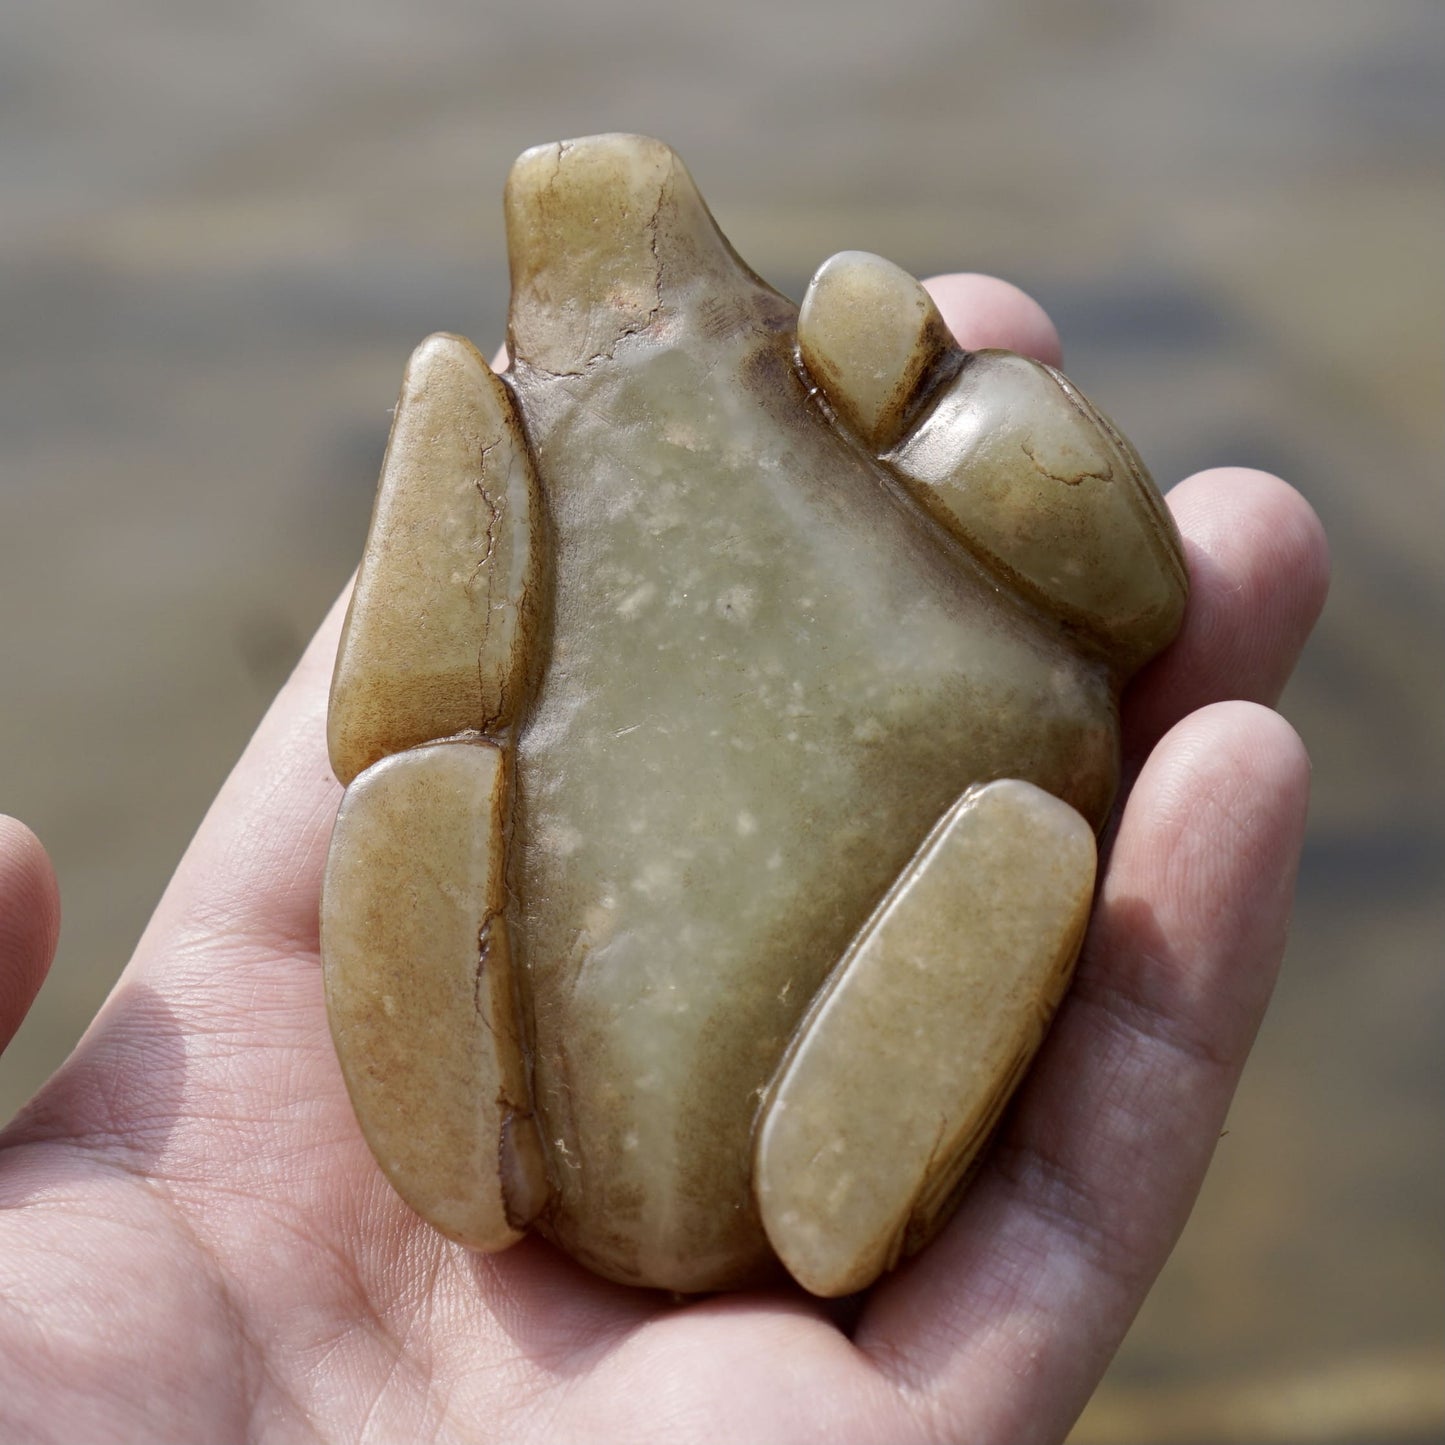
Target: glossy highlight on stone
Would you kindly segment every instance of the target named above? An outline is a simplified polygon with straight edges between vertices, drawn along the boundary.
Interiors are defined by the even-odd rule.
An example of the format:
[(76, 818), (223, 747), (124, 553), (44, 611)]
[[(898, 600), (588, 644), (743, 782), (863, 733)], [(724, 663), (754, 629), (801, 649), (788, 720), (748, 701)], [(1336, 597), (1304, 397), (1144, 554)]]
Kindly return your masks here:
[(646, 137), (603, 136), (531, 149), (514, 166), (505, 199), (512, 277), (508, 372), (495, 379), (460, 337), (431, 337), (409, 367), (332, 691), (332, 763), (347, 788), (323, 884), (322, 945), (333, 1035), (363, 1132), (401, 1195), (436, 1227), (476, 1249), (501, 1250), (531, 1227), (611, 1279), (687, 1292), (743, 1287), (790, 1274), (818, 1295), (861, 1289), (940, 1228), (1066, 986), (1088, 916), (1098, 832), (1118, 785), (1118, 690), (1178, 629), (1186, 592), (1178, 535), (1134, 450), (1064, 377), (1032, 359), (959, 349), (918, 283), (883, 259), (849, 251), (823, 264), (799, 309), (748, 270), (722, 236), (678, 157)]

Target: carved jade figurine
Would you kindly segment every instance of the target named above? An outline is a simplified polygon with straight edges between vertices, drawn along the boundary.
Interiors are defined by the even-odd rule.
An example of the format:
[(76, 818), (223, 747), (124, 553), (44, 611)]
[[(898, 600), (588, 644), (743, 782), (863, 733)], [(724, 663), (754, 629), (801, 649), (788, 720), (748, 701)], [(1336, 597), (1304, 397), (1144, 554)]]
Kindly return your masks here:
[(1065, 989), (1090, 910), (1098, 833), (1117, 789), (1119, 688), (1176, 633), (1187, 587), (1178, 536), (1137, 454), (1111, 423), (1053, 368), (1004, 351), (963, 352), (916, 281), (877, 256), (844, 252), (821, 266), (799, 309), (756, 277), (730, 249), (677, 156), (656, 140), (613, 135), (533, 148), (512, 169), (505, 204), (512, 277), (508, 372), (498, 377), (466, 339), (438, 334), (419, 346), (405, 377), (330, 698), (329, 753), (345, 791), (325, 876), (321, 932), (330, 1023), (355, 1111), (377, 1160), (404, 1199), (441, 1232), (477, 1250), (500, 1251), (533, 1228), (603, 1276), (683, 1292), (731, 1289), (790, 1275), (820, 1296), (856, 1291), (925, 1243), (944, 1221)]

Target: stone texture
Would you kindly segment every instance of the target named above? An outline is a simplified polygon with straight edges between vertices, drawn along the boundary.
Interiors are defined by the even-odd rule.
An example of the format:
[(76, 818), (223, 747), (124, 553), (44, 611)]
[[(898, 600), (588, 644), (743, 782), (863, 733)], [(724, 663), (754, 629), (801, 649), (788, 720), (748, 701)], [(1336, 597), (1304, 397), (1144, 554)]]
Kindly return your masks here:
[[(507, 381), (546, 502), (548, 553), (525, 701), (486, 728), (516, 777), (510, 832), (495, 835), (483, 874), (505, 853), (506, 909), (550, 1195), (535, 1225), (589, 1266), (618, 1280), (688, 1291), (747, 1285), (779, 1270), (752, 1186), (758, 1104), (827, 981), (938, 824), (974, 785), (1008, 777), (1052, 795), (1097, 830), (1118, 781), (1116, 690), (1129, 665), (1111, 646), (1112, 613), (1082, 645), (1072, 600), (1054, 601), (1048, 576), (1026, 582), (978, 539), (1009, 529), (992, 515), (1017, 505), (993, 485), (959, 501), (952, 523), (920, 500), (918, 476), (898, 465), (912, 432), (879, 460), (877, 449), (938, 410), (916, 407), (976, 363), (939, 337), (914, 283), (874, 257), (835, 260), (812, 290), (807, 331), (820, 378), (799, 359), (799, 312), (746, 268), (723, 239), (680, 161), (657, 141), (613, 136), (536, 148), (517, 162), (505, 198), (514, 276)], [(1117, 548), (1099, 534), (1088, 556), (1103, 591), (1183, 592), (1177, 540), (1142, 475), (1110, 503), (1128, 525)], [(893, 1087), (904, 1065), (882, 1036), (856, 1067), (906, 1117), (976, 1116), (978, 1080), (961, 1100)], [(1017, 1019), (981, 1043), (980, 1066), (1001, 1100), (1016, 1074)], [(457, 841), (430, 837), (421, 807), (408, 816), (406, 846), (448, 877)], [(1051, 435), (1061, 409), (1114, 437), (1049, 376), (1039, 424)], [(881, 1264), (869, 1239), (832, 1265), (852, 1278)], [(412, 1093), (419, 1118), (447, 1107), (422, 1070)], [(981, 900), (980, 937), (987, 940), (1016, 895)], [(937, 969), (955, 968), (967, 952), (938, 935)], [(997, 420), (1027, 441), (1029, 418), (1009, 403)], [(877, 308), (878, 365), (858, 364)], [(454, 465), (445, 434), (422, 475)], [(1056, 970), (1025, 1013), (1031, 1021), (1057, 990)], [(1079, 875), (1069, 872), (1058, 907), (1073, 908)], [(342, 657), (363, 646), (354, 613)], [(1013, 467), (1030, 487), (1027, 454), (1015, 445)], [(1074, 512), (1052, 523), (1067, 551)], [(460, 994), (437, 1017), (470, 1017)], [(353, 1075), (359, 1043), (337, 1036)], [(383, 489), (412, 485), (389, 465)], [(1159, 534), (1152, 550), (1133, 543), (1138, 530)], [(373, 1049), (386, 1025), (376, 1019), (365, 1036)], [(339, 829), (338, 849), (364, 846)]]

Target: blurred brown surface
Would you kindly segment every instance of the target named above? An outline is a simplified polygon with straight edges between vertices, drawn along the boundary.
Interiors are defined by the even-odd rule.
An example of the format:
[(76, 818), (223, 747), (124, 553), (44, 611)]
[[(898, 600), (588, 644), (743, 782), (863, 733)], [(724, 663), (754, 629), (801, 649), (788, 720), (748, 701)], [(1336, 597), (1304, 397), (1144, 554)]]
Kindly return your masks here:
[(413, 342), (437, 327), (498, 341), (506, 295), (499, 189), (512, 156), (534, 142), (617, 128), (659, 134), (682, 152), (742, 255), (795, 298), (818, 260), (845, 247), (881, 251), (915, 272), (977, 268), (1006, 275), (1037, 294), (1061, 324), (1071, 373), (1133, 436), (1163, 484), (1220, 461), (1274, 469), (1299, 485), (1327, 521), (1337, 582), (1321, 631), (1284, 705), (1316, 759), (1316, 800), (1287, 972), (1192, 1223), (1075, 1438), (1078, 1442), (1423, 1441), (1445, 1433), (1442, 896), (1445, 708), (1441, 404), (1445, 213), (1445, 10), (1432, 0), (1104, 3), (734, 4), (711, 12), (641, 4), (496, 6), (307, 0), (284, 7), (59, 0), (0, 12), (0, 669), (0, 807), (31, 822), (54, 853), (67, 906), (61, 954), (42, 998), (0, 1069), (6, 1117), (70, 1048), (121, 966), (210, 796), (358, 554), (400, 368)]

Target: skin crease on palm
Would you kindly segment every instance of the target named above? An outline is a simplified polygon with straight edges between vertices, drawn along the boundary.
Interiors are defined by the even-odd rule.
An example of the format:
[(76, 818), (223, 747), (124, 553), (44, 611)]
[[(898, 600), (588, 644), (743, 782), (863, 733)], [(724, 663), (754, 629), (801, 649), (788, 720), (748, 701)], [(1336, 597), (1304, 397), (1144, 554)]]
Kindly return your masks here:
[[(345, 597), (332, 610), (205, 819), (120, 981), (78, 1048), (0, 1139), (0, 1437), (45, 1440), (529, 1440), (1048, 1441), (1062, 1438), (1096, 1384), (1184, 1224), (1201, 1182), (1282, 955), (1307, 802), (1309, 764), (1294, 731), (1271, 710), (1324, 601), (1328, 567), (1324, 538), (1308, 505), (1279, 479), (1224, 468), (1183, 480), (1167, 497), (1189, 559), (1192, 593), (1179, 640), (1133, 681), (1123, 707), (1125, 793), (1109, 833), (1108, 864), (1073, 987), (962, 1208), (928, 1251), (842, 1307), (785, 1288), (684, 1302), (602, 1281), (535, 1237), (497, 1256), (477, 1256), (441, 1238), (395, 1197), (358, 1133), (326, 1026), (316, 931), (320, 877), (339, 795), (324, 749), (326, 700)], [(59, 926), (55, 879), (39, 843), (20, 825), (0, 819), (0, 1040), (13, 1034), (46, 974)], [(1006, 282), (959, 273), (926, 284), (964, 347), (1006, 347), (1057, 365), (1059, 341), (1041, 308)]]

